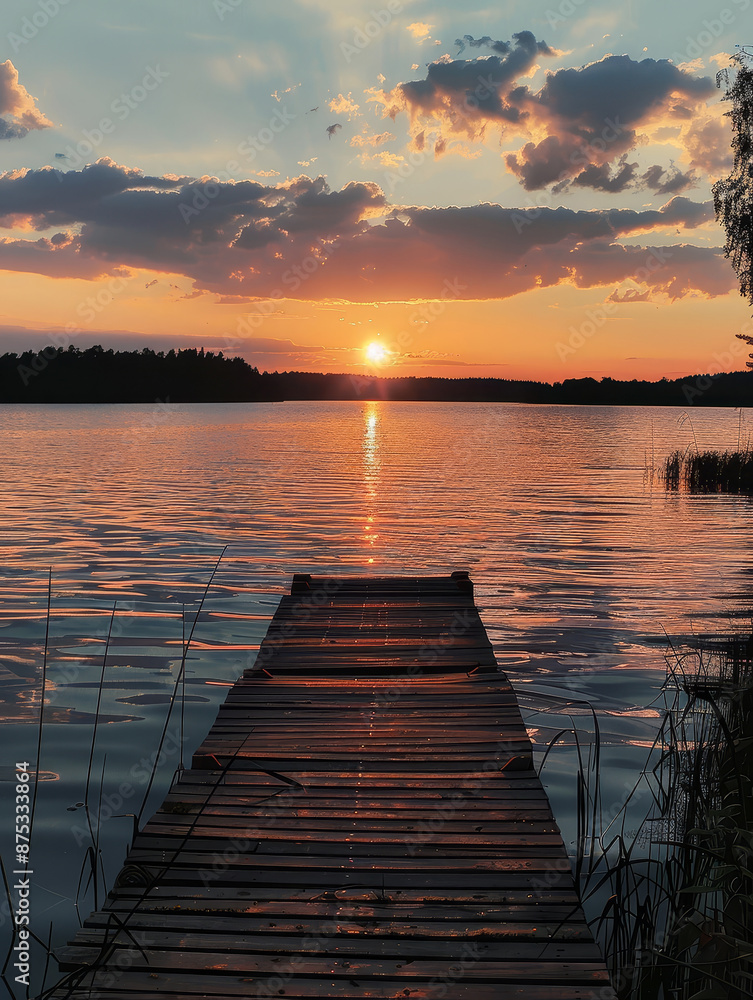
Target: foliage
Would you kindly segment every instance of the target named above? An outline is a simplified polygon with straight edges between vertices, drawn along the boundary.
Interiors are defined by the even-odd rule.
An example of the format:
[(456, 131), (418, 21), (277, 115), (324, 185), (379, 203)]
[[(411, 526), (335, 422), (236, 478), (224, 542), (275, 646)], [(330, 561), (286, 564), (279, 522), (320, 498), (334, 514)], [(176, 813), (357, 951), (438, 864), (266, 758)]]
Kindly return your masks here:
[[(730, 259), (738, 277), (741, 294), (753, 305), (753, 70), (745, 61), (749, 53), (742, 52), (732, 57), (736, 72), (730, 84), (730, 71), (721, 72), (716, 80), (725, 79), (727, 84), (724, 99), (732, 102), (732, 109), (726, 113), (731, 120), (733, 129), (732, 148), (734, 157), (732, 170), (727, 177), (720, 180), (712, 187), (716, 217), (726, 230), (725, 255)], [(753, 346), (753, 336), (738, 333), (738, 338)], [(748, 367), (753, 367), (753, 362), (748, 362)]]
[(732, 493), (753, 495), (753, 452), (748, 450), (731, 452), (707, 451), (674, 452), (665, 460), (663, 472), (666, 485), (671, 489), (678, 489), (682, 486), (691, 493)]
[(51, 345), (40, 351), (0, 354), (0, 403), (171, 403), (293, 400), (367, 400), (536, 403), (578, 405), (747, 406), (753, 395), (753, 372), (704, 374), (673, 380), (648, 381), (582, 378), (550, 383), (494, 378), (407, 377), (287, 371), (261, 372), (240, 357), (225, 357), (223, 353), (192, 349), (165, 352), (105, 350), (99, 345), (83, 350), (72, 345), (65, 349)]
[[(578, 791), (587, 803), (594, 822), (581, 826), (575, 867), (583, 908), (601, 948), (619, 1000), (745, 1000), (753, 994), (753, 741), (753, 639), (735, 639), (667, 656), (667, 675), (662, 694), (663, 721), (640, 778), (616, 815), (603, 807), (597, 767), (580, 765)], [(631, 815), (646, 795), (651, 803), (638, 827), (631, 829)]]
[(145, 348), (140, 351), (116, 351), (96, 345), (84, 351), (70, 344), (67, 349), (50, 346), (38, 352), (8, 353), (0, 357), (0, 402), (147, 402), (151, 403), (256, 399), (265, 391), (258, 370), (239, 357), (227, 358), (221, 352), (215, 353), (194, 349), (160, 352)]

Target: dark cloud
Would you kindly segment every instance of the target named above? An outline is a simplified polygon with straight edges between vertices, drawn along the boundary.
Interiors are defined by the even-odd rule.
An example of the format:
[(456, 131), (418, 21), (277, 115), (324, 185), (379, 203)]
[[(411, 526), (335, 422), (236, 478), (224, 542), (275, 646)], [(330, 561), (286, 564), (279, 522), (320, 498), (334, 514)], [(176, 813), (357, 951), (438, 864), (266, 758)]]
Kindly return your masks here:
[[(396, 210), (380, 225), (368, 221), (388, 211), (382, 191), (374, 183), (352, 183), (332, 192), (323, 178), (300, 177), (278, 185), (151, 176), (107, 161), (65, 174), (49, 169), (0, 175), (0, 215), (7, 225), (20, 218), (45, 233), (37, 239), (0, 239), (0, 268), (66, 277), (92, 278), (137, 267), (189, 277), (196, 289), (217, 293), (229, 301), (256, 298), (337, 299), (364, 302), (438, 297), (445, 281), (456, 282), (455, 298), (500, 298), (563, 282), (585, 287), (619, 284), (647, 266), (648, 249), (618, 244), (622, 237), (674, 228), (692, 229), (714, 218), (712, 206), (677, 197), (658, 210), (575, 211), (564, 208), (515, 210), (488, 203), (464, 208), (410, 207)], [(674, 247), (656, 275), (650, 267), (652, 287), (675, 296), (693, 293), (720, 294), (734, 286), (734, 274), (718, 250)]]
[(457, 55), (460, 55), (469, 46), (474, 48), (487, 47), (500, 54), (504, 55), (510, 52), (511, 45), (509, 42), (492, 39), (489, 35), (476, 39), (471, 35), (467, 34), (461, 39), (456, 39), (455, 43), (459, 48)]
[(653, 165), (641, 177), (641, 181), (645, 186), (662, 195), (668, 195), (677, 194), (695, 185), (696, 179), (692, 171), (688, 172), (683, 172), (677, 169), (666, 170), (659, 165)]
[(251, 250), (259, 249), (281, 239), (281, 234), (279, 230), (267, 224), (259, 226), (255, 224), (250, 224), (242, 229), (232, 246), (236, 248)]
[(671, 99), (677, 94), (701, 102), (715, 92), (714, 82), (708, 77), (698, 78), (679, 69), (670, 61), (647, 59), (635, 61), (626, 55), (611, 55), (578, 69), (564, 69), (548, 74), (544, 85), (535, 95), (527, 91), (518, 98), (523, 105), (540, 105), (544, 118), (554, 117), (571, 126), (576, 126), (587, 135), (598, 135), (606, 122), (610, 120), (629, 127), (642, 123), (650, 113), (675, 107)]
[[(91, 220), (99, 213), (116, 210), (118, 196), (126, 192), (133, 195), (138, 189), (177, 190), (188, 178), (158, 177), (144, 175), (142, 171), (120, 166), (106, 157), (78, 171), (64, 172), (50, 167), (0, 175), (0, 220), (13, 217), (30, 219), (40, 230), (56, 226)], [(134, 218), (134, 224), (147, 221), (148, 213), (141, 218)], [(133, 197), (128, 206), (131, 212), (136, 206)]]
[(19, 138), (23, 138), (30, 131), (26, 127), (12, 121), (0, 117), (0, 140)]
[[(519, 152), (506, 158), (507, 165), (529, 191), (571, 178), (600, 190), (617, 191), (639, 179), (622, 165), (616, 176), (604, 170), (641, 142), (641, 128), (662, 118), (683, 119), (694, 112), (676, 102), (677, 95), (699, 106), (715, 91), (711, 78), (697, 78), (664, 60), (645, 59), (639, 62), (624, 56), (608, 56), (600, 61), (578, 69), (565, 69), (549, 74), (543, 87), (535, 94), (523, 86), (511, 99), (530, 120), (544, 126), (549, 133), (545, 141), (527, 143)], [(675, 186), (659, 189), (663, 193), (676, 193), (685, 188), (678, 177)]]
[(288, 339), (284, 340), (259, 337), (245, 337), (239, 340), (236, 350), (244, 355), (258, 354), (269, 355), (280, 355), (293, 354), (298, 355), (321, 352), (324, 348), (320, 346), (313, 346), (309, 347), (296, 344)]
[[(517, 137), (528, 140), (517, 152), (508, 154), (504, 161), (528, 191), (555, 185), (561, 187), (575, 180), (578, 185), (612, 193), (649, 182), (642, 179), (624, 157), (646, 140), (646, 130), (663, 122), (685, 127), (716, 89), (710, 77), (697, 77), (666, 60), (634, 60), (626, 55), (609, 55), (585, 66), (549, 72), (538, 92), (518, 82), (542, 56), (554, 55), (554, 51), (527, 31), (513, 36), (515, 44), (466, 36), (467, 45), (497, 47), (498, 55), (472, 59), (443, 59), (428, 65), (425, 79), (397, 85), (392, 91), (375, 94), (384, 106), (384, 115), (393, 118), (405, 111), (420, 128), (426, 118), (438, 122), (444, 135), (462, 133), (474, 140), (482, 139), (488, 126), (502, 129), (506, 138)], [(691, 184), (690, 174), (663, 179), (655, 190), (667, 194), (678, 192)], [(695, 137), (700, 156), (711, 138), (711, 126), (708, 135)]]
[(337, 231), (344, 227), (351, 227), (357, 224), (366, 207), (375, 208), (385, 208), (386, 201), (381, 189), (374, 183), (349, 182), (341, 191), (331, 191), (322, 176), (301, 188), (294, 204), (287, 213), (278, 218), (277, 225), (288, 232), (300, 232), (306, 230), (315, 230), (319, 235)]
[(627, 163), (626, 157), (622, 157), (616, 169), (612, 169), (608, 163), (597, 166), (592, 164), (579, 174), (574, 180), (574, 184), (579, 186), (588, 187), (605, 192), (618, 193), (624, 190), (634, 182), (637, 169), (637, 163)]
[[(385, 115), (394, 119), (401, 111), (443, 119), (452, 131), (475, 135), (486, 120), (497, 122), (517, 122), (521, 117), (520, 110), (504, 98), (506, 89), (530, 69), (539, 57), (554, 55), (554, 51), (543, 41), (538, 41), (530, 31), (524, 31), (513, 35), (514, 43), (495, 41), (491, 47), (500, 54), (472, 60), (442, 60), (428, 64), (426, 79), (399, 84), (392, 92), (378, 95), (385, 105)], [(484, 43), (482, 39), (471, 41), (474, 45)]]
[(693, 202), (687, 198), (678, 196), (673, 198), (659, 210), (667, 225), (678, 225), (688, 229), (692, 229), (714, 220), (715, 216), (712, 201), (703, 203)]

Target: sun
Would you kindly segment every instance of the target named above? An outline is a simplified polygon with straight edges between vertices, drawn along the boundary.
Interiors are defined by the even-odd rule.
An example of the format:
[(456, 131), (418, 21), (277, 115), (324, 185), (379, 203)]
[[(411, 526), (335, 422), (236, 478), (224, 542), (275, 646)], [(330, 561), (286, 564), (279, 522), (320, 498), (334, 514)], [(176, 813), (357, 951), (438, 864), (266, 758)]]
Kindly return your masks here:
[(390, 355), (390, 351), (381, 344), (377, 342), (371, 342), (365, 349), (366, 358), (370, 363), (378, 365), (386, 363)]

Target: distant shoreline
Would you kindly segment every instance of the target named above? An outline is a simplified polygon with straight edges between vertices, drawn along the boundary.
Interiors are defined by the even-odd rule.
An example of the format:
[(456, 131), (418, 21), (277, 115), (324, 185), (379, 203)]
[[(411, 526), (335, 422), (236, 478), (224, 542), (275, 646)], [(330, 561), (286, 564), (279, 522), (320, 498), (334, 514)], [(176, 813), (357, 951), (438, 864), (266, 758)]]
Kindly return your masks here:
[(0, 403), (148, 403), (158, 405), (192, 403), (373, 400), (427, 402), (529, 403), (571, 405), (694, 406), (753, 407), (753, 370), (689, 375), (679, 379), (654, 381), (581, 378), (552, 383), (494, 378), (455, 378), (296, 372), (260, 372), (241, 358), (192, 349), (164, 353), (149, 350), (116, 352), (97, 346), (83, 351), (69, 346), (67, 350), (51, 346), (38, 352), (8, 353), (0, 356)]

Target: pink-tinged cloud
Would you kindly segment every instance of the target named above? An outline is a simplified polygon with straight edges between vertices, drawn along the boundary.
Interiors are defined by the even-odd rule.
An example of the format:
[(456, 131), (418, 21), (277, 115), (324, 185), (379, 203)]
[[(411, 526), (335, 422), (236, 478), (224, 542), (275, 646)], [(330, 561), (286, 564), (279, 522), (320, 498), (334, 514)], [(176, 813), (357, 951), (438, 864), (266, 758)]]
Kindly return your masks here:
[(712, 206), (676, 196), (659, 210), (574, 211), (566, 208), (517, 210), (487, 203), (463, 208), (403, 208), (391, 211), (379, 186), (369, 182), (349, 183), (340, 191), (332, 191), (323, 178), (300, 177), (274, 186), (251, 181), (190, 180), (174, 176), (154, 177), (104, 160), (78, 171), (31, 170), (0, 175), (0, 218), (7, 228), (22, 220), (27, 227), (47, 234), (31, 241), (14, 236), (0, 242), (0, 268), (65, 277), (93, 278), (128, 268), (142, 268), (190, 277), (195, 288), (237, 298), (369, 301), (407, 301), (440, 297), (447, 279), (453, 286), (452, 297), (463, 299), (501, 299), (539, 287), (567, 283), (582, 287), (602, 287), (632, 278), (672, 297), (690, 294), (721, 295), (735, 286), (733, 270), (716, 249), (683, 246), (667, 248), (660, 270), (646, 248), (620, 245), (620, 239), (644, 233), (694, 229), (714, 219)]
[(378, 134), (362, 134), (352, 137), (349, 144), (354, 147), (376, 147), (388, 141), (395, 139), (395, 136), (391, 133), (386, 131)]
[(685, 133), (684, 142), (691, 166), (702, 171), (712, 179), (717, 179), (731, 170), (733, 161), (731, 145), (732, 139), (730, 126), (725, 118), (706, 117), (695, 121)]
[(648, 131), (660, 123), (688, 124), (715, 91), (712, 80), (681, 70), (667, 60), (633, 60), (625, 55), (609, 55), (589, 65), (547, 73), (544, 85), (536, 92), (520, 81), (541, 57), (557, 54), (527, 31), (513, 36), (514, 43), (468, 37), (458, 45), (487, 46), (499, 54), (470, 60), (445, 58), (428, 66), (426, 79), (399, 84), (391, 91), (372, 91), (372, 99), (383, 104), (383, 116), (395, 120), (400, 113), (408, 113), (414, 134), (429, 123), (443, 131), (444, 140), (458, 134), (480, 142), (490, 127), (500, 131), (505, 140), (520, 138), (526, 140), (521, 148), (505, 157), (504, 163), (528, 191), (554, 186), (559, 190), (571, 183), (613, 193), (632, 187), (650, 188), (662, 194), (678, 193), (694, 183), (694, 175), (652, 167), (640, 175), (635, 164), (627, 162), (627, 155), (645, 141)]
[(36, 101), (19, 82), (18, 72), (10, 60), (0, 63), (0, 139), (23, 138), (30, 131), (51, 127), (53, 123), (37, 108)]

